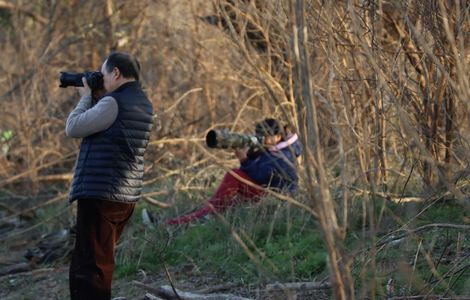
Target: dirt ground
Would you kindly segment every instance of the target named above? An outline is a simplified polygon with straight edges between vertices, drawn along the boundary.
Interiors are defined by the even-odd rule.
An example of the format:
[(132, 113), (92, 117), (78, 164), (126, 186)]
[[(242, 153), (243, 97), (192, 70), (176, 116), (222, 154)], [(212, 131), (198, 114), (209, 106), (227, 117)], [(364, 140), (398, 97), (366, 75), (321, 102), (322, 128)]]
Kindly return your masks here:
[[(0, 245), (0, 299), (4, 300), (55, 299), (69, 299), (68, 278), (68, 250), (72, 249), (71, 245), (72, 241), (71, 235), (64, 229), (45, 236), (39, 236), (29, 232), (17, 238), (4, 239), (10, 230), (6, 228), (0, 234), (0, 240), (6, 241)], [(265, 286), (243, 283), (235, 279), (231, 282), (225, 281), (215, 274), (207, 274), (195, 271), (190, 267), (184, 265), (175, 267), (169, 270), (174, 285), (179, 291), (201, 294), (230, 294), (251, 299), (286, 299), (290, 298), (301, 299), (329, 299), (330, 290), (319, 290), (312, 294), (303, 294), (290, 297), (283, 291), (276, 294), (265, 292)], [(140, 270), (128, 277), (114, 280), (112, 292), (112, 298), (117, 300), (134, 299), (140, 300), (147, 299), (146, 295), (149, 291), (135, 284), (136, 281), (154, 288), (171, 285), (164, 271), (152, 274)], [(24, 265), (27, 269), (20, 272), (11, 272), (5, 271), (9, 266)], [(42, 263), (48, 259), (51, 263)], [(35, 260), (38, 264), (34, 265)]]
[[(0, 299), (4, 300), (55, 299), (69, 299), (68, 282), (68, 266), (64, 266), (38, 269), (32, 271), (9, 275), (0, 277)], [(275, 294), (268, 293), (261, 287), (245, 285), (236, 285), (229, 283), (220, 281), (217, 276), (206, 274), (184, 274), (184, 268), (179, 270), (171, 270), (172, 274), (175, 274), (174, 283), (179, 290), (186, 292), (191, 292), (195, 293), (201, 290), (217, 286), (219, 290), (213, 293), (226, 294), (231, 294), (252, 299), (287, 299), (288, 297), (284, 292)], [(131, 300), (135, 299), (139, 300), (148, 299), (145, 295), (149, 292), (143, 288), (137, 286), (134, 281), (140, 282), (152, 287), (157, 288), (170, 284), (164, 274), (147, 274), (141, 271), (133, 276), (113, 281), (113, 294), (112, 298), (122, 300), (126, 299)], [(312, 294), (307, 294), (297, 295), (295, 299), (329, 299), (330, 296), (329, 291), (320, 290)]]
[[(47, 268), (11, 275), (4, 276), (0, 278), (0, 299), (6, 300), (21, 299), (69, 299), (68, 280), (68, 265), (55, 268)], [(153, 287), (157, 288), (163, 285), (169, 285), (164, 275), (155, 274), (151, 275), (141, 272), (140, 273), (125, 279), (115, 280), (113, 283), (113, 298), (138, 299), (145, 299), (146, 290), (136, 286), (132, 281), (138, 281)], [(182, 290), (188, 290), (196, 289), (206, 280), (197, 280), (188, 278), (178, 283), (178, 288)]]

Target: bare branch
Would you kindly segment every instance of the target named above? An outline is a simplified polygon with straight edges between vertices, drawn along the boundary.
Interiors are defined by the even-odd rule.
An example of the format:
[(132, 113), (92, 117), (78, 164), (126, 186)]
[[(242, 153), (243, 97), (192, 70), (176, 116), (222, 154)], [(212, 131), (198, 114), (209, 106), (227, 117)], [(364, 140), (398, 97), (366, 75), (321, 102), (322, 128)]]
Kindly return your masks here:
[(7, 9), (20, 12), (20, 13), (24, 14), (29, 17), (30, 17), (35, 21), (43, 25), (47, 25), (48, 24), (48, 20), (44, 17), (29, 10), (23, 7), (13, 3), (1, 0), (0, 1), (0, 9)]

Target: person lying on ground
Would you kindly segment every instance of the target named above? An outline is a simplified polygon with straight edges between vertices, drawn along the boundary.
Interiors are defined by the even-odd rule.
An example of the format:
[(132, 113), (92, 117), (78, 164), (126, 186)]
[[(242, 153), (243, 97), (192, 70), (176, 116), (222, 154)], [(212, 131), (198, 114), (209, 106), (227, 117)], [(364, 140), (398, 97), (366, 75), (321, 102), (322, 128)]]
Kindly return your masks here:
[(221, 213), (232, 207), (242, 203), (253, 202), (259, 201), (266, 192), (267, 188), (290, 194), (294, 194), (297, 190), (298, 178), (296, 164), (296, 159), (301, 153), (301, 146), (298, 140), (297, 134), (289, 133), (276, 119), (268, 118), (256, 124), (255, 132), (257, 136), (263, 136), (263, 146), (260, 150), (246, 147), (242, 149), (236, 149), (235, 154), (240, 162), (240, 167), (227, 172), (215, 193), (202, 207), (193, 212), (176, 217), (166, 221), (165, 224), (170, 225), (186, 224), (202, 218), (208, 214)]

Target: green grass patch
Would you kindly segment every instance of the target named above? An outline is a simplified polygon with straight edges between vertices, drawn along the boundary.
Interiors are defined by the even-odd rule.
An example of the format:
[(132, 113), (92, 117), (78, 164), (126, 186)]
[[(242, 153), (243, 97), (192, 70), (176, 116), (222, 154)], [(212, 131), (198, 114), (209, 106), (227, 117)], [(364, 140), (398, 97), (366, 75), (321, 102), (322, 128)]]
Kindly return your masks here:
[[(268, 280), (307, 280), (324, 273), (326, 268), (326, 251), (318, 230), (310, 215), (298, 209), (267, 199), (260, 204), (235, 208), (223, 215), (225, 222), (216, 217), (182, 228), (160, 226), (152, 231), (133, 226), (131, 235), (142, 236), (141, 242), (133, 243), (134, 247), (123, 246), (120, 250), (117, 277), (124, 276), (140, 268), (156, 271), (161, 270), (160, 254), (168, 267), (190, 266), (193, 270), (212, 273), (228, 279), (234, 277), (244, 281), (257, 282)], [(135, 223), (141, 223), (140, 216), (142, 208), (139, 208), (134, 216)], [(177, 230), (168, 234), (166, 230)], [(164, 246), (167, 240), (168, 246)]]
[[(467, 295), (469, 291), (465, 288), (469, 274), (468, 265), (462, 259), (467, 255), (470, 248), (470, 242), (467, 236), (468, 231), (450, 228), (430, 228), (414, 233), (409, 231), (430, 224), (442, 223), (449, 224), (463, 224), (468, 215), (467, 211), (455, 201), (442, 202), (406, 203), (402, 204), (388, 203), (382, 218), (375, 241), (379, 241), (383, 237), (388, 237), (392, 234), (397, 237), (404, 236), (401, 240), (388, 244), (383, 245), (376, 249), (377, 253), (375, 260), (376, 269), (372, 272), (370, 251), (366, 250), (357, 256), (353, 270), (353, 276), (356, 280), (357, 290), (366, 291), (371, 288), (371, 282), (375, 283), (376, 296), (385, 298), (387, 281), (391, 279), (394, 281), (395, 295), (417, 295), (421, 294), (456, 295)], [(366, 226), (364, 231), (349, 232), (347, 244), (351, 249), (370, 249), (370, 228)]]
[[(183, 205), (180, 201), (186, 201), (186, 210), (198, 207), (200, 200), (183, 194), (172, 211), (163, 211), (140, 203), (133, 217), (133, 222), (118, 252), (117, 277), (124, 277), (143, 269), (148, 272), (162, 273), (162, 259), (171, 270), (189, 270), (193, 273), (207, 273), (215, 275), (222, 280), (238, 280), (255, 284), (268, 282), (309, 281), (323, 279), (327, 274), (327, 254), (321, 234), (311, 215), (301, 209), (270, 199), (264, 199), (260, 204), (241, 206), (230, 210), (223, 215), (224, 221), (214, 217), (188, 226), (170, 227), (159, 225), (154, 229), (147, 228), (142, 224), (141, 213), (144, 207), (159, 220), (164, 220), (181, 213)], [(434, 229), (407, 236), (400, 243), (384, 245), (376, 249), (375, 272), (371, 272), (370, 231), (369, 223), (362, 226), (362, 210), (351, 210), (352, 226), (348, 232), (345, 243), (346, 253), (353, 255), (354, 262), (351, 267), (358, 295), (370, 296), (371, 283), (375, 283), (375, 295), (380, 298), (386, 297), (386, 284), (392, 278), (396, 287), (396, 295), (411, 295), (426, 292), (445, 294), (451, 291), (458, 295), (466, 294), (468, 271), (461, 269), (462, 265), (459, 261), (470, 247), (468, 239), (461, 231), (449, 229)], [(386, 201), (377, 203), (374, 210), (375, 218), (379, 220), (375, 242), (391, 233), (400, 234), (405, 232), (398, 229), (411, 229), (431, 223), (461, 223), (469, 215), (456, 202), (397, 204)], [(431, 271), (430, 260), (436, 271)]]

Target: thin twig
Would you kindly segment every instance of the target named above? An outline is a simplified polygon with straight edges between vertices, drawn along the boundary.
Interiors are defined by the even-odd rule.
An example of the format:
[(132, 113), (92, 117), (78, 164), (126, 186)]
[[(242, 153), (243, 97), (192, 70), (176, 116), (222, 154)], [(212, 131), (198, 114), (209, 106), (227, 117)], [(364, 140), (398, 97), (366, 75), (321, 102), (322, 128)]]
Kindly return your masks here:
[(376, 247), (379, 247), (388, 243), (399, 240), (409, 235), (415, 234), (432, 229), (450, 229), (463, 230), (467, 231), (470, 230), (470, 225), (453, 224), (437, 223), (435, 224), (429, 224), (419, 227), (415, 229), (406, 230), (403, 234), (396, 236), (393, 237), (383, 241), (376, 244)]

